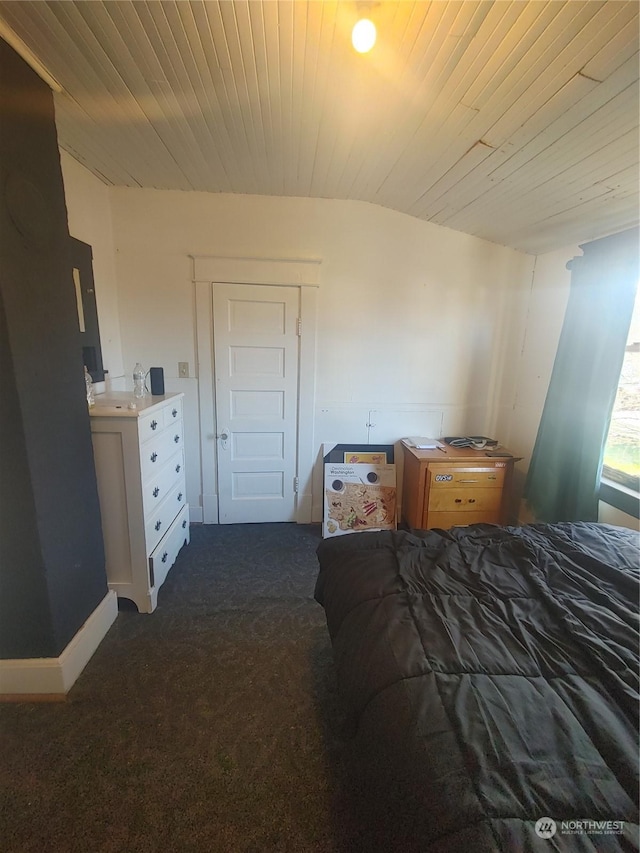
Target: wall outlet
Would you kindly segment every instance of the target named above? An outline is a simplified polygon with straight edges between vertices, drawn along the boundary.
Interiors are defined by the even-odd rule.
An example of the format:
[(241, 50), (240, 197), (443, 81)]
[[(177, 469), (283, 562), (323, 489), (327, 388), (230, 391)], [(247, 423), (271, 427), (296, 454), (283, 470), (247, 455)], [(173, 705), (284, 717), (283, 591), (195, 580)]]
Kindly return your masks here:
[(189, 362), (178, 362), (178, 376), (181, 378), (189, 378)]

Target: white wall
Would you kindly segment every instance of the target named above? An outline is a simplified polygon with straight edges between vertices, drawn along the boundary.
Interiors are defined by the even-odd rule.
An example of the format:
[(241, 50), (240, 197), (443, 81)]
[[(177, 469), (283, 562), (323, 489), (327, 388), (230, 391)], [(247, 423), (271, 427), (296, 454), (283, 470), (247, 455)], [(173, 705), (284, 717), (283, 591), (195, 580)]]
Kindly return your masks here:
[[(533, 257), (369, 204), (337, 200), (282, 198), (126, 189), (110, 190), (117, 255), (118, 296), (125, 371), (136, 362), (164, 367), (167, 389), (186, 391), (188, 420), (197, 424), (197, 381), (177, 378), (177, 361), (188, 361), (194, 376), (196, 355), (194, 296), (189, 255), (322, 259), (319, 298), (315, 440), (318, 451), (325, 440), (366, 441), (368, 413), (371, 409), (395, 410), (393, 425), (396, 438), (414, 430), (402, 408), (429, 408), (442, 412), (443, 432), (485, 431), (493, 425), (493, 409), (500, 397), (505, 365), (511, 364), (513, 347), (507, 319), (514, 293), (519, 300), (531, 278)], [(200, 505), (199, 436), (188, 437), (187, 473), (190, 505)], [(321, 507), (321, 491), (315, 502), (316, 518)]]
[[(499, 411), (497, 432), (505, 437), (505, 442), (517, 456), (524, 457), (515, 470), (513, 489), (515, 504), (519, 504), (544, 405), (568, 299), (571, 273), (566, 269), (566, 263), (573, 257), (581, 253), (577, 246), (570, 246), (559, 250), (536, 257), (532, 274), (528, 282), (523, 282), (520, 299), (515, 300), (520, 310), (512, 319), (519, 331), (520, 349), (513, 352), (513, 364), (505, 390), (506, 399), (510, 404)], [(523, 513), (521, 507), (521, 519), (533, 520)]]
[[(190, 255), (320, 258), (322, 266), (319, 306), (315, 440), (318, 450), (323, 441), (388, 441), (388, 431), (411, 432), (441, 416), (443, 433), (475, 432), (495, 436), (524, 459), (516, 466), (515, 493), (519, 498), (538, 428), (568, 298), (570, 276), (565, 263), (580, 251), (576, 245), (534, 258), (372, 205), (356, 202), (114, 189), (110, 190), (63, 151), (61, 155), (71, 235), (92, 245), (104, 362), (113, 378), (125, 376), (127, 384), (135, 361), (164, 367), (167, 389), (185, 391), (188, 424), (187, 453), (188, 496), (197, 521), (201, 492), (194, 298)], [(636, 527), (637, 521), (601, 504), (601, 520)], [(177, 378), (177, 361), (190, 363), (191, 379)], [(370, 409), (384, 426), (366, 430)], [(316, 470), (316, 516), (322, 495)]]
[(599, 522), (627, 528), (634, 530), (640, 530), (640, 520), (635, 518), (616, 508), (600, 501), (599, 506), (599, 511), (598, 520)]
[(115, 267), (115, 255), (111, 217), (111, 209), (108, 188), (66, 152), (61, 151), (61, 162), (66, 200), (70, 235), (92, 246), (93, 252), (93, 268), (104, 366), (111, 377), (121, 376), (123, 372), (122, 352)]

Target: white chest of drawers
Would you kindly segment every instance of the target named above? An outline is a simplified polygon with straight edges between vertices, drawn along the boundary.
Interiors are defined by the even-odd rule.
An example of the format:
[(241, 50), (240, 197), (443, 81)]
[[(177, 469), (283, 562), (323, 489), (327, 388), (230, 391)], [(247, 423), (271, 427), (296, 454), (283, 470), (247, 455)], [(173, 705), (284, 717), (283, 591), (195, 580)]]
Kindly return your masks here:
[(151, 613), (157, 606), (158, 591), (182, 546), (190, 541), (188, 510), (186, 496), (183, 441), (182, 394), (169, 394), (138, 399), (124, 392), (97, 395), (95, 406), (89, 410), (105, 547), (108, 585), (118, 596), (132, 600), (141, 612)]

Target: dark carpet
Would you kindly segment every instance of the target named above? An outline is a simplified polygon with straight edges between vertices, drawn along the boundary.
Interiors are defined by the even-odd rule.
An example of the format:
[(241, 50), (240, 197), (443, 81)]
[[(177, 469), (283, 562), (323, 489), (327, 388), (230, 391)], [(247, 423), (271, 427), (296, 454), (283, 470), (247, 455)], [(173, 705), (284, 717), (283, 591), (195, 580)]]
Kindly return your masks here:
[(149, 616), (124, 608), (63, 704), (0, 705), (0, 850), (4, 853), (104, 853), (286, 851), (342, 851), (379, 849), (367, 835), (351, 802), (343, 761), (343, 721), (335, 686), (332, 655), (322, 608), (313, 600), (320, 527), (289, 524), (193, 526), (191, 546), (183, 549), (160, 592), (157, 610)]

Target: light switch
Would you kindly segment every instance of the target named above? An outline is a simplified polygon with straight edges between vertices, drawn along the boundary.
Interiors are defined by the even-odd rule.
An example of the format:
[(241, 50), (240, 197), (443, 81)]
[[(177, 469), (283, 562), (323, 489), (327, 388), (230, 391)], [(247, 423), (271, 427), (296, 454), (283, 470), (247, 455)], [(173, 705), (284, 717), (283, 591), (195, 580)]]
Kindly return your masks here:
[(189, 378), (189, 362), (178, 362), (178, 376), (181, 378)]

